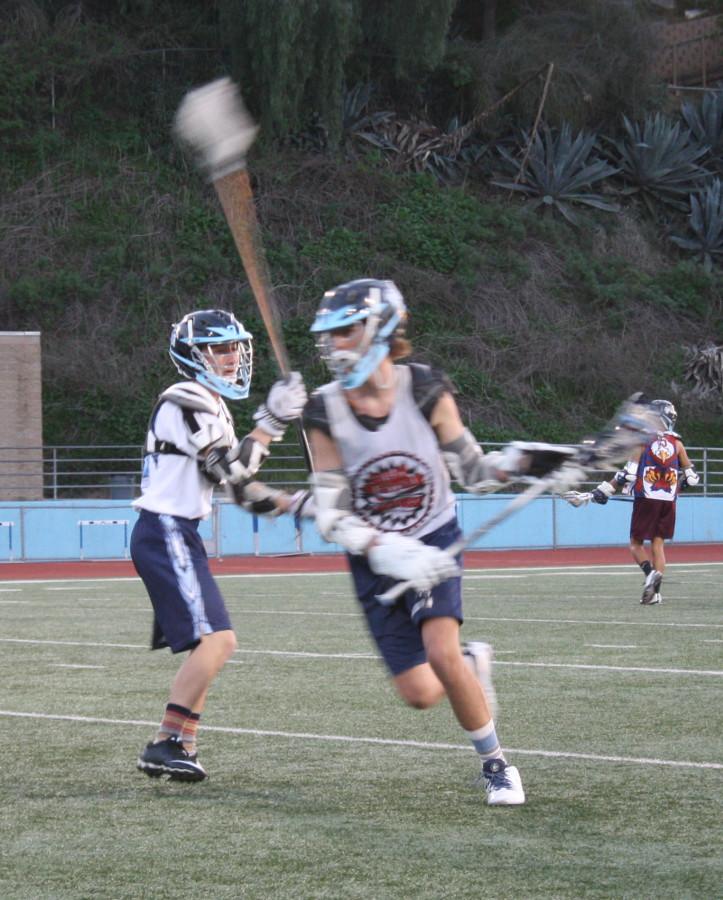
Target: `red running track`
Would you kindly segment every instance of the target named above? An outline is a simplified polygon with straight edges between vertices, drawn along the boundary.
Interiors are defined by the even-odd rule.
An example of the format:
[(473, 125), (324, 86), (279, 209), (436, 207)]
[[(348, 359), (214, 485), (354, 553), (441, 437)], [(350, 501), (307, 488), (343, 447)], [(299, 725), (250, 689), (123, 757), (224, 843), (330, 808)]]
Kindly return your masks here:
[[(537, 567), (633, 564), (627, 546), (544, 550), (469, 551), (465, 552), (465, 568)], [(253, 574), (320, 573), (347, 571), (345, 557), (341, 554), (292, 555), (277, 556), (239, 556), (210, 560), (212, 573), (220, 575)], [(132, 562), (125, 560), (93, 560), (89, 561), (25, 562), (0, 562), (0, 580), (24, 580), (132, 577), (136, 575)], [(667, 563), (723, 562), (723, 543), (697, 544), (666, 545)]]

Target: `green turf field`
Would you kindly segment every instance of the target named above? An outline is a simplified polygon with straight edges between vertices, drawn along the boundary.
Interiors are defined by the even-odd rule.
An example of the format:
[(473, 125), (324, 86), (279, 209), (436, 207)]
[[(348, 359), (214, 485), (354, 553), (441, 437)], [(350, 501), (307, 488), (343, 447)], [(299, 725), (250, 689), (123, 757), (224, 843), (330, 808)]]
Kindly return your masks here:
[(178, 658), (147, 650), (151, 611), (140, 581), (0, 582), (0, 727), (3, 740), (0, 816), (0, 895), (4, 898), (415, 898), (723, 898), (723, 565), (673, 566), (666, 573), (661, 607), (640, 607), (641, 575), (631, 566), (594, 569), (473, 571), (466, 574), (466, 639), (487, 639), (495, 645), (500, 739), (521, 772), (529, 801), (523, 808), (488, 808), (473, 780), (479, 766), (445, 703), (426, 713), (407, 709), (395, 698), (354, 606), (346, 575), (220, 578), (239, 637), (239, 650), (213, 687), (203, 725), (200, 758), (212, 777), (200, 785), (151, 780), (135, 770), (136, 753), (154, 732)]

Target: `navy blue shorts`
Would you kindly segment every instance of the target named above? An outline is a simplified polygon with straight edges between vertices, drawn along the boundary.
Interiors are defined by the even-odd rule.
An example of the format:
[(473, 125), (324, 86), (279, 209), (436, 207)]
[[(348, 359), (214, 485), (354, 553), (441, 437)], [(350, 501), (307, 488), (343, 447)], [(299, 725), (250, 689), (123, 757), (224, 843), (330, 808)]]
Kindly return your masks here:
[(205, 548), (198, 532), (199, 521), (141, 510), (139, 518), (132, 532), (130, 546), (132, 560), (147, 589), (155, 613), (152, 643), (152, 649), (168, 646), (176, 653), (191, 649), (199, 643), (202, 635), (232, 628), (224, 600), (210, 572)]
[[(369, 629), (389, 670), (395, 675), (427, 661), (421, 635), (421, 623), (427, 619), (437, 617), (452, 617), (462, 623), (461, 577), (451, 578), (426, 592), (407, 591), (392, 606), (384, 606), (374, 599), (376, 595), (382, 593), (396, 583), (389, 577), (376, 575), (369, 567), (365, 556), (349, 556), (348, 557), (357, 596), (363, 608)], [(445, 549), (460, 538), (461, 532), (456, 518), (420, 540), (424, 543)], [(461, 566), (461, 553), (457, 558)]]

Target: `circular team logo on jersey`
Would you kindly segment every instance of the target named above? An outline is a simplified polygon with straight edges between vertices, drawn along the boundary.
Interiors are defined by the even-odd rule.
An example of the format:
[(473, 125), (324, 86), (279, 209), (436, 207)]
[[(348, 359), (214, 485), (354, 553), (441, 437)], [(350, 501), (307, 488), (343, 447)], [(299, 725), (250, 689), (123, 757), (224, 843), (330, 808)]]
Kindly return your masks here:
[(424, 461), (410, 453), (400, 452), (380, 456), (370, 460), (358, 469), (352, 480), (353, 504), (355, 513), (379, 530), (403, 532), (418, 529), (428, 518), (434, 501), (434, 487), (431, 469)]

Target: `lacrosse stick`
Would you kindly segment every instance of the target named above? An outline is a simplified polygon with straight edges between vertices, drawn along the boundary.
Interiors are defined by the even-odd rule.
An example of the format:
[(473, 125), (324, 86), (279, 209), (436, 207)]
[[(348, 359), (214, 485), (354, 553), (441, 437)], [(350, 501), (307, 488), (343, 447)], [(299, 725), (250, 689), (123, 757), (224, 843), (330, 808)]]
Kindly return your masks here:
[[(561, 497), (574, 507), (579, 508), (587, 505), (593, 498), (593, 492), (580, 492), (573, 490), (562, 493)], [(613, 496), (608, 498), (608, 502), (631, 502), (632, 497), (628, 496)]]
[[(654, 437), (662, 426), (661, 418), (654, 409), (642, 400), (642, 394), (634, 394), (620, 406), (611, 420), (595, 437), (584, 441), (580, 447), (559, 447), (559, 462), (557, 467), (532, 483), (497, 514), (445, 549), (450, 556), (455, 556), (484, 536), (499, 524), (549, 490), (560, 493), (571, 484), (580, 483), (586, 476), (586, 469), (607, 470), (629, 456), (630, 452)], [(408, 581), (398, 583), (375, 598), (383, 605), (390, 605), (407, 590), (414, 586), (414, 582)], [(555, 445), (539, 445), (513, 442), (511, 446), (523, 452), (527, 449), (534, 454), (534, 447), (548, 449), (541, 451), (550, 454)]]
[[(177, 135), (194, 150), (198, 161), (214, 186), (264, 324), (281, 376), (289, 377), (290, 364), (281, 326), (281, 317), (272, 288), (246, 162), (246, 155), (256, 136), (258, 129), (245, 107), (237, 86), (228, 78), (222, 78), (186, 94), (178, 109), (174, 124)], [(296, 422), (298, 436), (308, 469), (312, 470), (311, 452), (300, 417)]]

